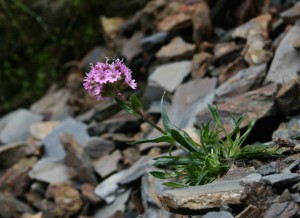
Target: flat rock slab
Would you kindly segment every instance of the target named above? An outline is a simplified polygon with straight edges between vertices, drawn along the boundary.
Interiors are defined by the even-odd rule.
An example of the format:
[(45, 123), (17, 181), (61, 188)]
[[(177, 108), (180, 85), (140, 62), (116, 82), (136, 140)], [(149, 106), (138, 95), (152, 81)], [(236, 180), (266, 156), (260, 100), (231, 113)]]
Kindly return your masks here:
[(240, 185), (240, 180), (229, 180), (227, 181), (222, 181), (200, 186), (184, 188), (169, 190), (162, 191), (161, 193), (158, 193), (158, 197), (160, 200), (164, 208), (169, 211), (178, 214), (186, 214), (190, 215), (195, 214), (203, 214), (209, 211), (219, 210), (222, 205), (226, 204), (229, 206), (241, 205), (240, 198), (244, 187)]
[(154, 72), (149, 76), (149, 84), (153, 86), (157, 86), (171, 93), (175, 91), (176, 88), (180, 85), (184, 78), (190, 74), (192, 65), (190, 61), (178, 61), (180, 62), (176, 62), (162, 65), (158, 66)]
[(34, 165), (29, 173), (30, 178), (33, 179), (48, 183), (57, 183), (70, 181), (70, 177), (68, 173), (68, 169), (64, 164), (60, 163), (56, 163), (49, 160), (45, 158), (42, 158)]
[(281, 185), (287, 185), (293, 183), (294, 183), (300, 180), (300, 175), (297, 173), (283, 173), (281, 174), (274, 174), (262, 177), (262, 180), (268, 184), (276, 186)]
[(30, 136), (29, 129), (32, 124), (40, 122), (42, 120), (42, 116), (36, 114), (29, 111), (25, 109), (19, 109), (11, 112), (0, 119), (0, 142), (5, 143), (5, 144), (23, 142), (27, 140)]
[[(222, 104), (218, 105), (219, 114), (222, 121), (227, 131), (232, 131), (231, 116), (232, 115), (235, 117), (240, 117), (245, 111), (247, 119), (242, 122), (240, 127), (242, 128), (248, 125), (248, 122), (255, 119), (259, 119), (265, 117), (270, 116), (275, 114), (276, 110), (274, 99), (274, 95), (276, 94), (277, 90), (277, 84), (272, 84), (263, 87), (253, 91), (247, 92), (245, 94), (232, 98), (226, 102)], [(211, 115), (208, 110), (206, 111), (202, 111), (196, 114), (196, 125), (199, 126), (203, 123), (213, 120)]]
[(275, 55), (266, 78), (266, 82), (271, 82), (280, 83), (278, 84), (286, 83), (296, 78), (297, 78), (297, 72), (299, 71), (300, 67), (300, 54), (293, 46), (294, 42), (299, 38), (300, 32), (300, 26), (293, 26), (282, 40), (279, 46), (276, 51)]
[(77, 121), (72, 118), (67, 118), (44, 139), (43, 142), (45, 144), (45, 148), (44, 157), (52, 160), (53, 161), (60, 161), (64, 160), (65, 152), (59, 139), (60, 136), (65, 133), (68, 133), (74, 136), (75, 140), (79, 143), (83, 145), (85, 145), (89, 138), (86, 125)]

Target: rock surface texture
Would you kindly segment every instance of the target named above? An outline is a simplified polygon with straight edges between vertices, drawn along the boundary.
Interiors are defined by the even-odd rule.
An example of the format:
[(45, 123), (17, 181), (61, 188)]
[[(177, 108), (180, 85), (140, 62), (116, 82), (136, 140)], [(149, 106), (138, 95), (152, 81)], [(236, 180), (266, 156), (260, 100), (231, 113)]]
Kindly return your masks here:
[[(18, 109), (0, 117), (0, 217), (11, 218), (70, 218), (74, 217), (87, 218), (158, 218), (202, 218), (300, 217), (300, 33), (300, 3), (294, 0), (276, 1), (243, 0), (239, 1), (169, 0), (150, 0), (133, 15), (126, 17), (100, 17), (101, 31), (105, 44), (93, 46), (78, 62), (78, 73), (70, 72), (64, 88), (51, 90), (42, 98), (27, 109)], [(247, 113), (242, 128), (254, 119), (258, 120), (246, 143), (267, 143), (283, 150), (281, 156), (263, 160), (256, 156), (246, 160), (229, 163), (230, 169), (212, 183), (200, 186), (171, 189), (161, 183), (166, 181), (157, 179), (148, 172), (154, 170), (153, 158), (167, 153), (170, 147), (168, 143), (133, 145), (127, 143), (143, 138), (157, 137), (157, 132), (141, 120), (122, 111), (112, 98), (99, 102), (87, 95), (82, 86), (82, 81), (91, 64), (97, 61), (106, 62), (105, 57), (116, 58), (120, 54), (138, 82), (138, 88), (133, 91), (126, 90), (125, 95), (134, 93), (141, 97), (146, 112), (158, 125), (162, 125), (159, 106), (161, 97), (165, 91), (165, 106), (172, 123), (190, 134), (193, 139), (200, 143), (198, 127), (213, 119), (208, 110), (208, 104), (217, 105), (226, 130), (232, 129), (231, 116), (238, 116)]]

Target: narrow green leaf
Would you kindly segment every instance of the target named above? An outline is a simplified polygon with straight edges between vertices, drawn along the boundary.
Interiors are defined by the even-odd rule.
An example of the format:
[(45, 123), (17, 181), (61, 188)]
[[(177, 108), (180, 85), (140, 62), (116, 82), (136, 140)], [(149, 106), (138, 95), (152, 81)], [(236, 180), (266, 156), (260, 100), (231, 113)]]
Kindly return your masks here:
[(183, 137), (177, 130), (173, 129), (171, 129), (170, 132), (172, 137), (181, 145), (190, 152), (198, 152), (198, 150)]
[(165, 130), (165, 131), (170, 132), (173, 126), (170, 121), (166, 111), (166, 109), (164, 105), (164, 99), (165, 93), (164, 93), (161, 99), (161, 103), (160, 106), (162, 119)]
[(117, 98), (115, 98), (115, 100), (120, 107), (130, 114), (136, 116), (135, 112), (133, 111), (131, 107), (123, 102)]
[(128, 143), (131, 144), (138, 144), (147, 143), (151, 142), (156, 143), (164, 142), (172, 144), (175, 142), (173, 138), (172, 137), (167, 135), (165, 135), (155, 138), (147, 139), (143, 139), (133, 142)]
[(151, 171), (150, 174), (155, 177), (161, 179), (168, 179), (172, 178), (170, 175), (170, 174), (164, 172), (156, 171)]
[(132, 109), (137, 112), (142, 112), (143, 110), (143, 106), (139, 98), (134, 94), (132, 96), (131, 94), (129, 101)]
[(163, 185), (174, 188), (179, 188), (188, 187), (186, 185), (178, 183), (172, 182), (166, 182), (164, 183), (163, 184)]

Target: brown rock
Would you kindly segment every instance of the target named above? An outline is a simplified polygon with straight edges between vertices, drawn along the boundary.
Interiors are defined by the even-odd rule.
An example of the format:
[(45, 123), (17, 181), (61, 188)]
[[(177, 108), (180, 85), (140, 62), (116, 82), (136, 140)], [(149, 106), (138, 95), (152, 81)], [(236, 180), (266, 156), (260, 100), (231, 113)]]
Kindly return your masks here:
[[(232, 130), (231, 121), (231, 115), (235, 116), (239, 116), (245, 112), (247, 117), (241, 125), (241, 128), (246, 126), (249, 123), (247, 122), (256, 119), (261, 119), (259, 118), (270, 116), (274, 114), (276, 110), (274, 99), (274, 95), (276, 94), (277, 90), (277, 85), (273, 84), (269, 84), (271, 85), (265, 86), (253, 91), (247, 92), (240, 96), (235, 97), (229, 100), (225, 103), (218, 105), (218, 110), (226, 130), (228, 131)], [(197, 118), (196, 125), (200, 126), (201, 123), (206, 122), (213, 119), (208, 111), (206, 112), (201, 112), (197, 114)]]
[(9, 217), (21, 217), (21, 215), (26, 213), (30, 214), (34, 213), (33, 209), (30, 206), (14, 197), (11, 193), (7, 192), (0, 192), (0, 217), (6, 218)]
[(86, 153), (85, 152), (83, 146), (76, 141), (71, 134), (66, 133), (60, 136), (60, 140), (66, 152), (66, 154), (64, 158), (64, 162), (67, 167), (68, 167), (71, 178), (80, 182), (86, 182), (91, 184), (95, 184), (98, 182), (97, 181), (94, 174), (93, 173), (92, 165), (90, 159)]
[(276, 97), (276, 101), (278, 104), (281, 110), (284, 114), (289, 115), (299, 110), (300, 104), (300, 96), (299, 91), (300, 93), (299, 83), (295, 80), (291, 80), (285, 84), (280, 88)]
[(30, 145), (22, 143), (20, 144), (9, 144), (1, 146), (0, 147), (0, 166), (3, 167), (8, 167), (17, 162), (21, 159), (25, 157), (27, 154), (26, 150), (27, 150)]
[(94, 192), (95, 190), (95, 186), (85, 183), (83, 185), (82, 183), (80, 190), (81, 188), (81, 193), (83, 198), (84, 198), (90, 202), (94, 204), (97, 204), (101, 202), (102, 200), (101, 198), (97, 196)]
[(187, 43), (180, 37), (174, 37), (176, 38), (172, 39), (170, 43), (162, 47), (156, 54), (156, 56), (158, 59), (165, 60), (184, 59), (191, 57), (195, 49), (195, 45), (193, 44)]
[(121, 151), (117, 150), (110, 155), (106, 155), (93, 162), (93, 165), (96, 172), (103, 178), (107, 177), (109, 175), (118, 170), (118, 165), (122, 157), (120, 152)]
[(202, 39), (207, 37), (211, 34), (212, 30), (212, 25), (210, 15), (210, 11), (208, 6), (205, 1), (200, 1), (199, 3), (195, 4), (195, 10), (192, 15), (193, 33), (193, 38), (195, 43), (198, 44), (202, 41)]
[(102, 27), (104, 38), (108, 47), (112, 48), (115, 46), (114, 42), (115, 44), (116, 37), (118, 33), (120, 30), (121, 25), (124, 21), (125, 20), (121, 17), (117, 17), (107, 18), (108, 17), (101, 16), (100, 21)]
[(299, 38), (295, 40), (293, 44), (293, 47), (296, 49), (300, 49), (300, 38)]
[(202, 52), (193, 56), (192, 65), (192, 77), (195, 78), (200, 78), (204, 77), (212, 60), (213, 59), (211, 54), (204, 52)]
[(25, 214), (20, 217), (22, 218), (43, 218), (43, 216), (42, 212), (38, 212), (40, 213), (32, 214)]
[(221, 68), (221, 74), (219, 76), (219, 82), (221, 83), (227, 80), (238, 73), (240, 71), (248, 66), (246, 62), (240, 57), (239, 57), (236, 59), (231, 63), (228, 66)]
[(8, 191), (8, 190), (18, 196), (22, 195), (26, 191), (29, 186), (31, 182), (30, 177), (29, 179), (28, 173), (31, 169), (34, 164), (36, 163), (37, 159), (36, 157), (32, 157), (30, 158), (24, 158), (19, 161), (16, 163), (3, 174), (0, 178), (0, 190), (4, 190)]
[(250, 32), (260, 33), (262, 35), (266, 38), (268, 38), (269, 34), (268, 32), (269, 26), (270, 23), (272, 18), (270, 14), (263, 14), (252, 19), (246, 23), (236, 28), (232, 34), (232, 37), (235, 38), (239, 38), (248, 39)]
[(133, 165), (136, 161), (140, 159), (140, 153), (138, 149), (134, 147), (130, 147), (122, 151), (123, 157), (123, 161), (125, 165)]
[(181, 13), (176, 13), (178, 14), (173, 14), (163, 19), (158, 25), (159, 32), (160, 31), (169, 31), (179, 29), (184, 27), (191, 26), (192, 24), (191, 20), (191, 16), (189, 14)]
[(34, 138), (38, 140), (42, 140), (46, 138), (48, 134), (52, 132), (53, 129), (57, 127), (60, 123), (59, 121), (50, 121), (46, 122), (42, 122), (34, 124), (33, 123), (30, 127), (30, 133)]
[(71, 185), (73, 184), (65, 183), (57, 183), (55, 184), (50, 184), (47, 191), (46, 196), (49, 198), (53, 198), (57, 207), (61, 209), (63, 211), (64, 217), (69, 217), (79, 211), (83, 205), (83, 201), (81, 200), (79, 192)]

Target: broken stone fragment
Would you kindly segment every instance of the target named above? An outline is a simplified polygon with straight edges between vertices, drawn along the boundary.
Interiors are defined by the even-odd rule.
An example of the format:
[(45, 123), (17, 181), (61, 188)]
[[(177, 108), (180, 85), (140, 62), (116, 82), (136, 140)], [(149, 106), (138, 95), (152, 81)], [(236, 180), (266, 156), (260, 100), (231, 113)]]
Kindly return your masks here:
[(81, 200), (80, 193), (74, 188), (72, 184), (68, 183), (56, 183), (54, 184), (50, 184), (47, 190), (46, 196), (49, 198), (53, 198), (55, 202), (55, 205), (61, 209), (63, 213), (64, 217), (68, 217), (76, 213), (80, 210), (83, 205), (83, 201)]
[(196, 48), (194, 44), (191, 44), (186, 42), (180, 37), (174, 37), (170, 42), (170, 43), (162, 47), (161, 48), (156, 54), (157, 59), (164, 61), (170, 60), (187, 59), (191, 58), (195, 49)]
[(117, 35), (120, 30), (121, 25), (124, 21), (125, 20), (121, 17), (117, 17), (107, 18), (108, 17), (101, 16), (100, 21), (102, 27), (104, 38), (106, 41), (106, 45), (107, 43), (108, 47), (112, 48), (116, 45), (114, 43), (116, 40)]
[(65, 133), (60, 136), (60, 140), (63, 146), (66, 153), (65, 157), (64, 158), (64, 164), (68, 167), (68, 171), (71, 178), (81, 183), (85, 183), (96, 184), (97, 182), (96, 178), (94, 174), (91, 161), (89, 157), (85, 152), (83, 146), (76, 141), (76, 140), (71, 134)]
[(240, 198), (244, 187), (240, 185), (240, 180), (230, 180), (228, 181), (215, 182), (210, 184), (194, 187), (182, 188), (162, 191), (161, 193), (158, 193), (158, 197), (161, 202), (163, 207), (167, 210), (174, 213), (181, 214), (189, 214), (187, 215), (198, 214), (196, 215), (202, 214), (208, 211), (217, 210), (221, 208), (222, 204), (226, 204), (231, 207), (238, 206), (242, 205)]

